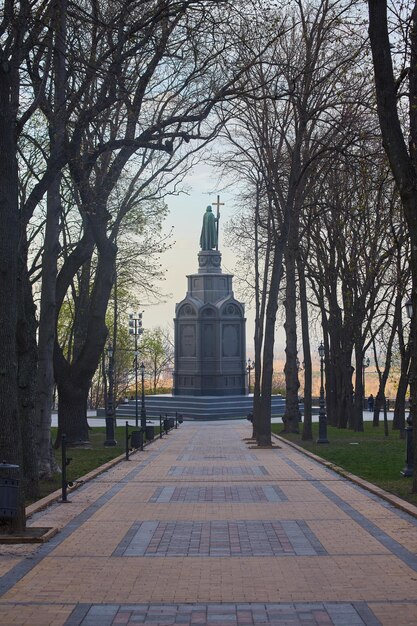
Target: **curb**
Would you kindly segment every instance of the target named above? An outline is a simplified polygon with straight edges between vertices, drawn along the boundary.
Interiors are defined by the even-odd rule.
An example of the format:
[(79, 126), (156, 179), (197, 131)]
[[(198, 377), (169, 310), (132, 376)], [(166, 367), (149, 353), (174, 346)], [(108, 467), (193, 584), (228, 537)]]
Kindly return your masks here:
[[(87, 474), (74, 481), (74, 485), (71, 489), (71, 492), (75, 491), (86, 482), (93, 479), (119, 463), (125, 458), (125, 454), (122, 454), (99, 467), (92, 470)], [(26, 507), (26, 518), (29, 519), (32, 515), (41, 511), (47, 508), (52, 504), (60, 499), (62, 495), (62, 490), (58, 489), (39, 500)]]
[(274, 433), (271, 433), (273, 437), (295, 449), (299, 452), (312, 459), (343, 477), (372, 493), (378, 496), (392, 505), (397, 508), (417, 519), (417, 507), (397, 496), (388, 492), (377, 486), (363, 479), (324, 459), (294, 443), (289, 441), (282, 437)]
[[(90, 471), (90, 472), (74, 481), (74, 485), (71, 489), (70, 493), (72, 493), (87, 482), (97, 477), (101, 474), (117, 465), (125, 459), (125, 453), (124, 453), (102, 465)], [(61, 498), (63, 490), (59, 489), (38, 500), (25, 508), (27, 520), (36, 513), (43, 511)], [(138, 449), (129, 452), (129, 457), (130, 456), (142, 451)], [(144, 448), (148, 447), (152, 442), (156, 440), (156, 437), (155, 440), (148, 442), (144, 443)]]
[[(3, 545), (28, 544), (41, 544), (45, 543), (55, 536), (60, 531), (55, 527), (27, 527), (23, 534), (0, 535), (0, 544)], [(35, 534), (31, 534), (31, 531), (39, 531)]]

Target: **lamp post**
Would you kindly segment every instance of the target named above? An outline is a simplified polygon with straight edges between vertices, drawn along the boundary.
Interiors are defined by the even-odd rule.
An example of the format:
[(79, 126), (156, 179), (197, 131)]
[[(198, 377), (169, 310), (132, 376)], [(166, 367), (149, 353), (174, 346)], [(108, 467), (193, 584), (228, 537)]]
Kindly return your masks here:
[(246, 369), (248, 373), (248, 394), (250, 394), (251, 388), (251, 371), (253, 370), (255, 366), (254, 361), (251, 361), (250, 357), (249, 359), (248, 357), (247, 365)]
[(129, 315), (129, 335), (133, 335), (135, 338), (135, 351), (134, 349), (135, 357), (134, 361), (135, 375), (135, 426), (138, 427), (139, 416), (138, 405), (138, 337), (143, 333), (142, 322), (142, 312), (136, 314), (131, 312)]
[[(134, 362), (135, 376), (135, 426), (138, 427), (138, 351), (136, 347), (135, 352)], [(134, 343), (137, 344), (137, 338)]]
[(145, 366), (143, 362), (142, 362), (140, 367), (141, 371), (141, 414), (140, 412), (141, 420), (141, 427), (145, 432), (146, 426), (146, 418), (145, 397), (144, 378)]
[(325, 348), (322, 341), (318, 349), (320, 360), (320, 374), (321, 378), (320, 389), (319, 412), (319, 436), (316, 443), (320, 444), (325, 443), (329, 443), (327, 436), (327, 419), (325, 407), (324, 390), (324, 364)]
[(109, 345), (107, 349), (108, 361), (108, 387), (106, 413), (106, 439), (103, 446), (110, 447), (118, 445), (115, 439), (114, 424), (114, 353), (112, 345)]
[[(414, 404), (414, 398), (410, 398), (410, 413), (407, 419), (407, 424), (409, 425), (405, 428), (406, 438), (406, 463), (404, 468), (400, 473), (405, 477), (409, 477), (413, 476), (414, 468), (414, 453), (413, 430), (413, 422), (412, 417), (411, 410)], [(413, 316), (413, 305), (411, 299), (407, 299), (409, 300), (405, 303), (406, 312), (409, 319), (411, 320)]]
[(363, 357), (362, 370), (363, 391), (363, 407), (365, 410), (366, 406), (366, 399), (365, 382), (365, 378), (366, 368), (370, 366), (370, 361), (369, 357)]

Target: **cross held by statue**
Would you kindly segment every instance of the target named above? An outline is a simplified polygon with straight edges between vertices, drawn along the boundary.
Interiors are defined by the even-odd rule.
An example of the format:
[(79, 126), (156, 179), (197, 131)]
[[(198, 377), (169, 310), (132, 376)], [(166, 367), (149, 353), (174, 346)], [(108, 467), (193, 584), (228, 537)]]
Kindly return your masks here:
[(217, 200), (216, 202), (212, 202), (212, 205), (217, 207), (217, 216), (216, 214), (217, 220), (216, 224), (217, 234), (217, 239), (216, 250), (218, 250), (219, 232), (219, 223), (220, 211), (219, 213), (220, 206), (224, 206), (224, 202), (220, 202), (220, 195), (217, 195)]

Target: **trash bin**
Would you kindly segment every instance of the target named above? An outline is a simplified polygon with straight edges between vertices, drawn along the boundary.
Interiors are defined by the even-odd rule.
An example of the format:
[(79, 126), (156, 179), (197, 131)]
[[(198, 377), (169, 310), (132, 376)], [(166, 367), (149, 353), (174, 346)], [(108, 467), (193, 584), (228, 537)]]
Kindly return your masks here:
[(163, 428), (165, 432), (168, 432), (169, 428), (169, 419), (167, 418), (166, 417), (163, 421)]
[(136, 431), (132, 431), (131, 436), (131, 440), (130, 438), (132, 448), (140, 448), (142, 445), (142, 432), (143, 431), (140, 430)]
[(155, 427), (152, 425), (148, 426), (146, 426), (145, 433), (147, 442), (148, 441), (150, 441), (154, 439), (155, 435)]
[(0, 463), (0, 519), (5, 518), (16, 518), (18, 515), (18, 504), (19, 500), (18, 495), (19, 480), (10, 475), (11, 472), (19, 470), (19, 465), (8, 464), (4, 461)]

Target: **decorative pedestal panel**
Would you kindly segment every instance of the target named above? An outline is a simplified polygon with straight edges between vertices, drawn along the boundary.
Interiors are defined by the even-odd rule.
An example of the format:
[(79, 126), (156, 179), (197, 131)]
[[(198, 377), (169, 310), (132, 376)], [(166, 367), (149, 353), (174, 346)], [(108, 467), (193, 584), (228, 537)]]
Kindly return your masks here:
[(175, 330), (175, 355), (173, 395), (211, 396), (246, 395), (245, 344), (245, 328), (244, 305), (235, 299), (232, 290), (232, 275), (222, 273), (220, 252), (212, 250), (203, 250), (198, 253), (199, 272), (188, 276), (188, 290), (185, 298), (176, 305)]

